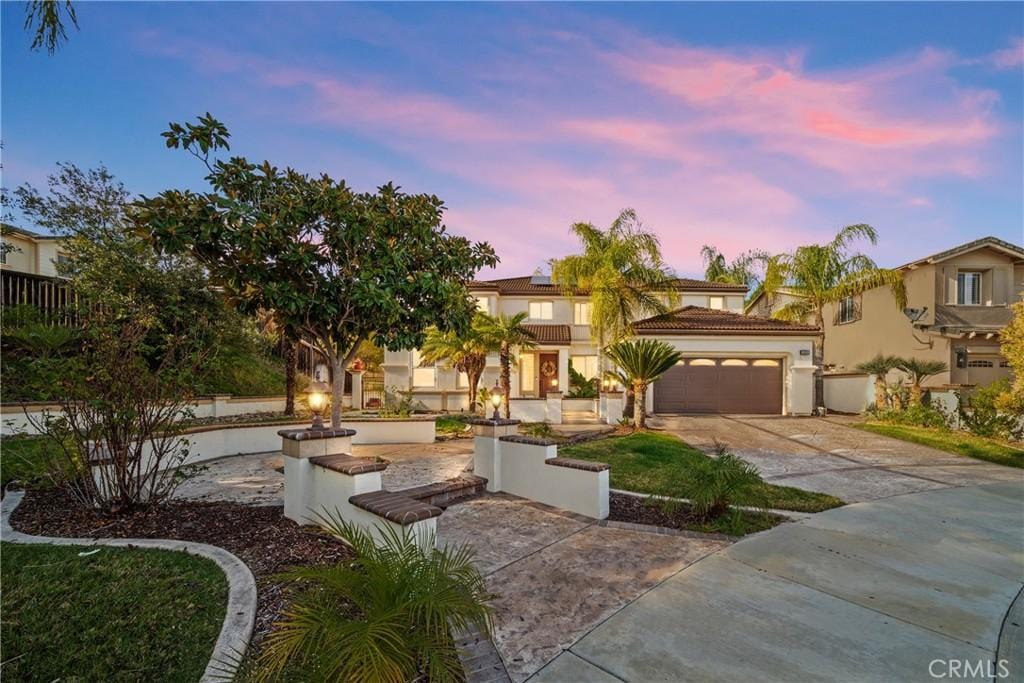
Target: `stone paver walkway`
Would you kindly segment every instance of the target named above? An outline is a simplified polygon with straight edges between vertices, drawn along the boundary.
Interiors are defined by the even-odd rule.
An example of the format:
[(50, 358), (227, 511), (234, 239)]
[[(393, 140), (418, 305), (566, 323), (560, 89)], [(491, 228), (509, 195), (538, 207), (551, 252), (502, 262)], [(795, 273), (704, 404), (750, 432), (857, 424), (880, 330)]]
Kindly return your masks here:
[(726, 545), (722, 540), (659, 534), (598, 525), (596, 521), (502, 494), (484, 496), (451, 507), (438, 519), (440, 543), (470, 543), (477, 552), (477, 559), (490, 591), (496, 594), (494, 641), (512, 681), (523, 681), (601, 621), (673, 573)]
[[(225, 501), (261, 505), (283, 505), (283, 455), (279, 452), (224, 457), (201, 465), (204, 470), (181, 485), (175, 493), (176, 498), (207, 501)], [(472, 439), (460, 439), (430, 444), (403, 444), (353, 445), (353, 455), (357, 457), (383, 457), (391, 463), (382, 475), (383, 485), (386, 489), (397, 490), (448, 479), (459, 475), (472, 460)]]
[[(962, 660), (986, 665), (1003, 654), (1007, 640), (1020, 639), (1021, 629), (1005, 617), (1024, 583), (1024, 487), (1019, 482), (918, 492), (839, 508), (750, 537), (685, 568), (609, 618), (539, 672), (535, 681), (796, 681), (931, 681), (929, 667), (934, 660)], [(1008, 680), (1021, 680), (1024, 671), (1012, 670)]]
[(1010, 481), (1024, 481), (1024, 470), (993, 464), (852, 428), (848, 418), (817, 418), (694, 416), (655, 417), (653, 424), (679, 436), (689, 443), (710, 453), (720, 443), (758, 467), (768, 482), (832, 494), (848, 502), (871, 500), (920, 491)]

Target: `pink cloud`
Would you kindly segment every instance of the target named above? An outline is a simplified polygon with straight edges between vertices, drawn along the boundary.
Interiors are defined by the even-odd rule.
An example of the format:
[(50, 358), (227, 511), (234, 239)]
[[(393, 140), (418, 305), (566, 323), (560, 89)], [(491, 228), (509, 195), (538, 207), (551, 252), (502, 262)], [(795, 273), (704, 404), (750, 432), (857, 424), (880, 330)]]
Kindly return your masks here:
[(990, 55), (989, 59), (992, 64), (998, 68), (1003, 69), (1011, 69), (1024, 65), (1024, 37), (1017, 37), (1012, 40), (1009, 47), (994, 52)]

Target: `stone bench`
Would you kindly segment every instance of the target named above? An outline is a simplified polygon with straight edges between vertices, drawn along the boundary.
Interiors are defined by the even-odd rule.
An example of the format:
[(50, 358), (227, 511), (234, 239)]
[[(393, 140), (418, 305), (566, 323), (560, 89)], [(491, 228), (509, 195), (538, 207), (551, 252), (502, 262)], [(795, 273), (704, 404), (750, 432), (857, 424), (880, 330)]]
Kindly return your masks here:
[(487, 484), (487, 479), (475, 475), (465, 474), (448, 480), (404, 489), (398, 492), (408, 497), (423, 501), (435, 506), (442, 505), (467, 498), (485, 492)]
[(399, 525), (405, 526), (440, 516), (443, 512), (440, 508), (407, 496), (402, 493), (383, 490), (351, 496), (348, 501), (352, 505)]
[(337, 472), (351, 476), (359, 474), (382, 471), (386, 469), (388, 465), (385, 461), (371, 458), (359, 458), (346, 454), (335, 454), (337, 455), (317, 456), (309, 459), (312, 464)]

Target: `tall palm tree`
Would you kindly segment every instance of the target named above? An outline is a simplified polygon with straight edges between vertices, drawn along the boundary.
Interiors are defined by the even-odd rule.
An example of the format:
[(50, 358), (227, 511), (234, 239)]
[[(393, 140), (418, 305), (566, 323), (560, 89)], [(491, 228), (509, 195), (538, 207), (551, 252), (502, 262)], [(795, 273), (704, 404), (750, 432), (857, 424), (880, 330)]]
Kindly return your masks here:
[(520, 351), (535, 348), (534, 336), (522, 323), (528, 318), (528, 313), (522, 312), (511, 316), (500, 314), (493, 316), (481, 313), (480, 331), (487, 337), (489, 345), (496, 345), (499, 351), (500, 365), (500, 380), (504, 395), (504, 415), (507, 420), (510, 416), (510, 393), (511, 389), (510, 370), (513, 362), (512, 349), (518, 347)]
[(923, 381), (930, 377), (948, 371), (948, 366), (944, 361), (930, 360), (925, 360), (914, 358), (899, 359), (898, 368), (908, 374), (911, 382), (909, 407), (919, 406), (922, 401), (923, 390), (921, 385)]
[(633, 321), (643, 317), (665, 313), (677, 297), (674, 287), (674, 276), (662, 259), (659, 240), (653, 233), (646, 231), (632, 209), (624, 209), (607, 230), (602, 230), (589, 223), (576, 223), (570, 228), (581, 244), (583, 252), (550, 261), (552, 278), (569, 296), (581, 290), (589, 292), (591, 307), (591, 336), (599, 350), (629, 335)]
[(858, 371), (875, 375), (874, 386), (876, 410), (881, 410), (885, 409), (887, 401), (886, 384), (885, 380), (889, 371), (899, 368), (902, 361), (898, 356), (879, 354), (873, 358), (855, 366)]
[(704, 279), (713, 282), (742, 285), (753, 288), (759, 285), (758, 266), (766, 263), (769, 257), (766, 252), (759, 250), (753, 250), (741, 253), (731, 261), (727, 261), (725, 255), (712, 245), (703, 245), (701, 249), (701, 256), (705, 266)]
[(463, 334), (457, 334), (453, 331), (443, 332), (435, 328), (430, 328), (427, 332), (425, 340), (420, 350), (421, 362), (427, 364), (443, 362), (457, 371), (466, 373), (469, 386), (469, 402), (471, 409), (475, 406), (479, 382), (485, 368), (487, 354), (496, 349), (493, 343), (481, 330), (481, 314), (477, 314), (470, 328)]
[(659, 378), (682, 358), (682, 354), (665, 342), (649, 339), (640, 339), (618, 342), (606, 348), (606, 354), (622, 371), (633, 387), (635, 397), (634, 412), (634, 426), (638, 429), (644, 429), (646, 425), (645, 399), (648, 386)]
[(778, 254), (768, 259), (763, 287), (767, 296), (774, 296), (784, 289), (797, 299), (774, 311), (773, 317), (785, 320), (804, 320), (811, 316), (820, 330), (815, 348), (816, 354), (815, 390), (817, 407), (823, 405), (824, 311), (825, 306), (878, 287), (890, 287), (896, 307), (903, 308), (906, 304), (906, 294), (902, 275), (897, 271), (878, 267), (869, 257), (852, 249), (852, 244), (859, 239), (867, 240), (873, 245), (877, 243), (877, 232), (868, 224), (855, 224), (843, 227), (829, 243), (800, 246), (791, 253)]

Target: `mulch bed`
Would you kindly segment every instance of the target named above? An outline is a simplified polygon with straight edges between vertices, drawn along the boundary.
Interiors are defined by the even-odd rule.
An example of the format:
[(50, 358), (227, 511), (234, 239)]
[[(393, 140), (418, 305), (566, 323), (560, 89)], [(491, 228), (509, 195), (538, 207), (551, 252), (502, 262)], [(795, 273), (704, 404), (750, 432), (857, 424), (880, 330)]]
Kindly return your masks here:
[(610, 493), (610, 499), (609, 520), (636, 523), (678, 529), (689, 529), (700, 520), (690, 512), (687, 506), (682, 505), (671, 515), (665, 512), (660, 506), (653, 504), (642, 498), (616, 493)]
[(153, 508), (147, 508), (122, 516), (109, 516), (79, 507), (61, 490), (29, 490), (12, 517), (12, 527), (24, 533), (47, 536), (113, 538), (158, 538), (199, 542), (221, 547), (233, 553), (249, 567), (257, 580), (258, 604), (253, 641), (258, 645), (287, 603), (286, 589), (271, 576), (291, 567), (331, 564), (351, 558), (351, 552), (344, 544), (311, 527), (301, 527), (283, 516), (283, 508), (278, 506), (253, 506), (223, 502), (210, 503), (175, 501)]

